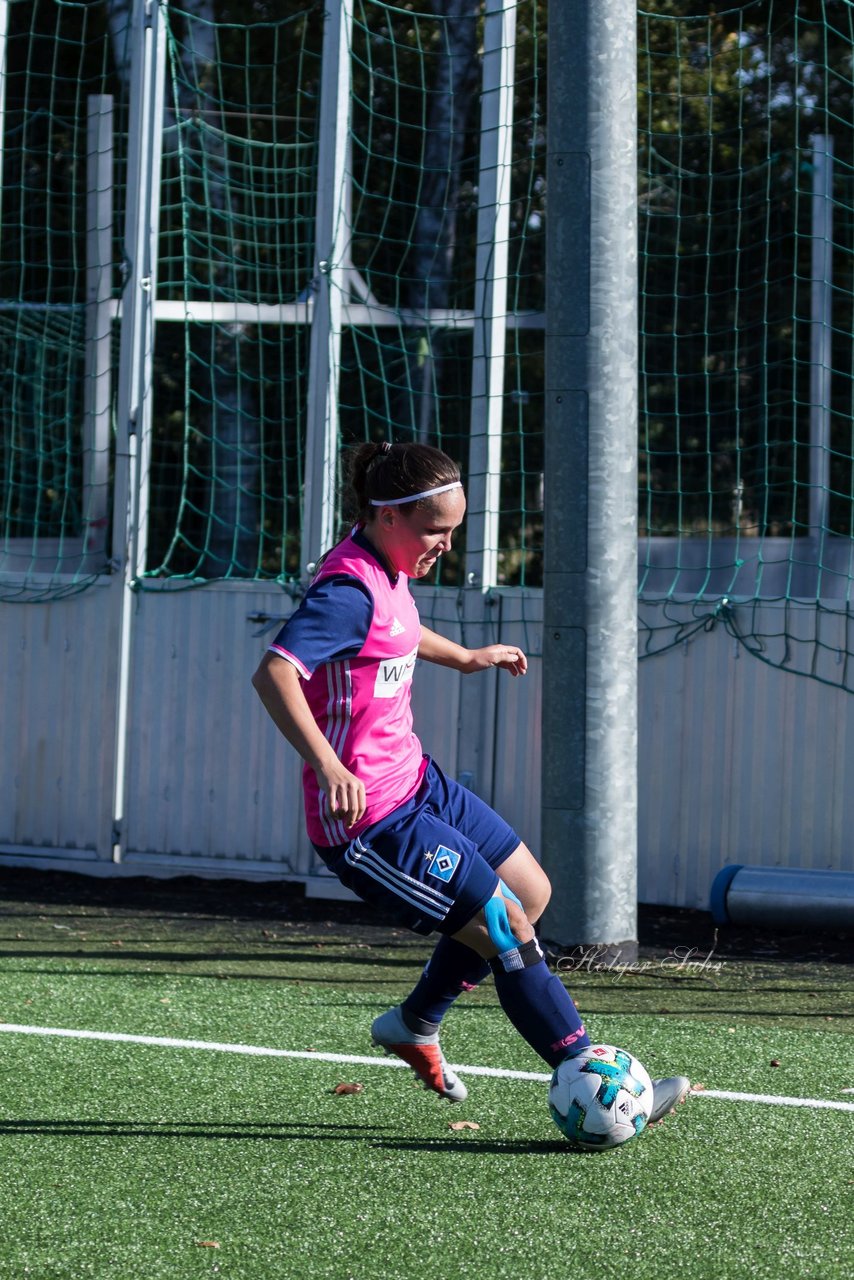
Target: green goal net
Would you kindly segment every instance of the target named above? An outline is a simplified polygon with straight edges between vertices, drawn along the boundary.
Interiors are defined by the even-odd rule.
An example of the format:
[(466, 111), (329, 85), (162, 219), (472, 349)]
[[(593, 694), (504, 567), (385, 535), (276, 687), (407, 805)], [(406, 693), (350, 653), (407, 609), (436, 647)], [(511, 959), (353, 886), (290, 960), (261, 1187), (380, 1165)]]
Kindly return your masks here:
[(848, 621), (854, 526), (854, 348), (852, 344), (852, 185), (854, 8), (851, 4), (766, 0), (700, 13), (679, 2), (644, 7), (639, 17), (639, 143), (641, 282), (640, 589), (644, 601), (642, 653), (651, 654), (719, 624), (758, 657), (850, 688)]
[[(96, 432), (94, 425), (105, 382), (88, 360), (87, 289), (93, 278), (87, 271), (87, 208), (96, 173), (95, 156), (90, 157), (89, 103), (110, 93), (115, 86), (104, 16), (100, 6), (31, 0), (0, 5), (0, 389), (0, 599), (48, 599), (81, 589), (106, 570), (108, 556), (106, 531), (111, 443), (107, 408)], [(111, 358), (111, 321), (102, 314), (107, 364)], [(102, 291), (110, 294), (112, 281), (100, 280)]]
[[(144, 586), (167, 581), (176, 586), (232, 578), (293, 582), (299, 577), (306, 443), (311, 413), (310, 335), (313, 303), (323, 282), (314, 273), (325, 6), (305, 0), (231, 5), (219, 0), (186, 0), (164, 6), (167, 52), (154, 362), (153, 430)], [(337, 409), (342, 447), (367, 439), (427, 439), (448, 450), (467, 471), (473, 410), (472, 367), (477, 342), (476, 293), (493, 249), (479, 230), (484, 12), (481, 0), (395, 5), (355, 0), (348, 53), (351, 85), (345, 166), (347, 234), (338, 238)], [(81, 557), (87, 491), (84, 334), (87, 245), (86, 113), (89, 95), (112, 94), (116, 184), (99, 205), (114, 227), (113, 325), (122, 291), (122, 237), (131, 59), (127, 36), (132, 0), (83, 6), (54, 0), (10, 0), (8, 33), (3, 221), (5, 339), (19, 352), (6, 377), (39, 393), (15, 395), (15, 419), (0, 451), (7, 500), (2, 530), (6, 569), (45, 571), (53, 555), (57, 583), (42, 583), (34, 594), (47, 596), (106, 567), (110, 555)], [(501, 317), (507, 321), (502, 396), (498, 582), (536, 586), (541, 582), (544, 223), (544, 6), (523, 0), (513, 8), (513, 93), (503, 277)], [(24, 308), (31, 302), (63, 313), (69, 332), (63, 360), (80, 366), (68, 377), (53, 360), (53, 375), (66, 401), (54, 409), (40, 370), (49, 349), (31, 338), (34, 321)], [(462, 582), (463, 544), (443, 567), (445, 583)], [(28, 172), (42, 189), (37, 214), (28, 202)], [(67, 461), (60, 488), (53, 480), (58, 450)]]
[[(548, 7), (544, 0), (501, 5), (483, 0), (352, 0), (336, 258), (316, 274), (317, 186), (323, 187), (324, 5), (313, 0), (183, 0), (160, 6), (166, 25), (166, 70), (146, 561), (138, 586), (164, 588), (235, 579), (296, 585), (303, 555), (307, 444), (318, 420), (311, 354), (312, 312), (324, 288), (333, 311), (335, 409), (341, 446), (367, 439), (427, 439), (449, 450), (471, 481), (472, 440), (488, 418), (500, 455), (492, 532), (497, 587), (538, 588), (542, 582), (542, 535), (546, 149), (545, 84)], [(638, 8), (638, 203), (640, 308), (639, 575), (642, 656), (653, 656), (719, 625), (759, 658), (849, 688), (849, 602), (854, 571), (853, 125), (854, 8), (849, 0), (761, 0), (710, 9), (691, 0), (652, 0)], [(118, 336), (125, 267), (123, 242), (133, 1), (10, 0), (0, 5), (3, 60), (0, 256), (0, 595), (6, 599), (45, 599), (86, 586), (110, 568)], [(483, 289), (497, 297), (489, 342), (501, 344), (503, 384), (489, 395), (476, 374), (484, 352)], [(492, 153), (487, 85), (489, 49), (501, 67), (493, 92), (510, 76), (513, 100)], [(465, 542), (441, 566), (446, 586), (465, 582)], [(496, 49), (486, 21), (501, 14), (508, 46)], [(491, 192), (500, 157), (510, 176), (500, 204)]]
[[(170, 100), (161, 219), (165, 246), (157, 297), (185, 304), (186, 318), (179, 331), (160, 325), (157, 358), (175, 396), (168, 413), (157, 410), (149, 573), (153, 578), (298, 578), (306, 433), (311, 415), (310, 312), (321, 288), (333, 291), (337, 414), (342, 448), (366, 439), (429, 440), (451, 453), (466, 472), (471, 428), (475, 293), (484, 247), (477, 242), (483, 16), (480, 0), (393, 5), (360, 0), (353, 7), (348, 52), (350, 84), (337, 256), (327, 279), (314, 276), (316, 187), (330, 180), (321, 170), (320, 103), (322, 88), (323, 10), (316, 5), (279, 5), (276, 19), (256, 21), (260, 6), (249, 6), (242, 22), (224, 21), (222, 5), (170, 5), (168, 41)], [(545, 52), (540, 6), (522, 2), (514, 29), (515, 80), (506, 303), (508, 335), (502, 432), (502, 488), (499, 579), (504, 583), (537, 584), (541, 579), (541, 452), (544, 139), (542, 85)], [(200, 300), (281, 309), (265, 323), (196, 322)], [(444, 582), (461, 582), (463, 543), (442, 567)], [(523, 311), (528, 328), (513, 326)]]

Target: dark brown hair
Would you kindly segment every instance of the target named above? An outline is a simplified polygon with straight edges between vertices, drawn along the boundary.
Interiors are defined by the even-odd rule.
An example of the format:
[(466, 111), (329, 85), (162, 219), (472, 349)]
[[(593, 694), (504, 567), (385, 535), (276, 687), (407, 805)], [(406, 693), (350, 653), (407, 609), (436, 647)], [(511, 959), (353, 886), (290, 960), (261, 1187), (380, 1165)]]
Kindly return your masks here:
[[(347, 516), (367, 524), (377, 509), (371, 506), (371, 499), (397, 499), (461, 480), (459, 468), (447, 454), (431, 446), (415, 443), (409, 444), (365, 443), (350, 451), (348, 459), (348, 484), (344, 504)], [(411, 504), (403, 503), (401, 509), (408, 512)]]
[[(354, 523), (369, 523), (378, 508), (371, 506), (371, 499), (394, 499), (416, 494), (461, 480), (459, 468), (449, 456), (439, 449), (423, 444), (392, 444), (385, 443), (365, 443), (347, 451), (345, 458), (347, 482), (343, 497), (342, 506), (348, 529)], [(412, 503), (401, 503), (400, 509), (406, 512), (431, 499), (419, 499)], [(316, 576), (332, 547), (316, 561), (313, 572)]]

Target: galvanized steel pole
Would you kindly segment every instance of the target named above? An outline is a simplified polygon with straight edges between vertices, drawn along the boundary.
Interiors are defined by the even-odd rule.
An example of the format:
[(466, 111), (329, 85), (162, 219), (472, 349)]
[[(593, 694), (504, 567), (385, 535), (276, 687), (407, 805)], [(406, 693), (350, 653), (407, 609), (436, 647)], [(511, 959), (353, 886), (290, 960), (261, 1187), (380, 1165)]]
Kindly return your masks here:
[(7, 43), (10, 5), (8, 0), (0, 0), (0, 213), (2, 209), (2, 186), (5, 132), (5, 106), (7, 77), (6, 72)]
[(334, 544), (336, 528), (336, 484), (338, 464), (338, 393), (343, 306), (347, 299), (350, 227), (344, 222), (350, 178), (346, 171), (350, 111), (351, 49), (353, 17), (352, 0), (331, 0), (325, 15), (319, 110), (314, 292), (312, 304), (300, 572), (305, 583), (312, 577), (314, 561)]
[(553, 0), (549, 7), (548, 76), (544, 643), (542, 825), (542, 861), (553, 883), (553, 898), (543, 922), (543, 936), (568, 946), (603, 946), (625, 964), (637, 957), (636, 684), (637, 475), (636, 5), (628, 0)]
[(107, 549), (109, 510), (109, 466), (112, 402), (112, 345), (113, 309), (112, 282), (114, 173), (113, 156), (113, 95), (90, 95), (87, 101), (86, 323), (83, 436), (83, 477), (84, 565), (87, 572), (102, 572)]
[(126, 271), (122, 300), (114, 469), (112, 560), (117, 592), (121, 592), (116, 710), (111, 853), (113, 862), (122, 862), (127, 842), (128, 745), (134, 620), (138, 603), (135, 584), (146, 568), (149, 477), (152, 439), (153, 371), (162, 140), (165, 85), (167, 0), (134, 0), (131, 22), (132, 68), (130, 93), (124, 247)]
[(478, 180), (478, 211), (474, 309), (466, 551), (466, 583), (482, 592), (497, 584), (502, 432), (503, 428), (511, 182), (515, 74), (516, 0), (486, 0), (483, 41), (480, 158)]
[(812, 191), (810, 361), (810, 457), (809, 532), (815, 543), (819, 590), (824, 540), (829, 529), (829, 517), (831, 438), (833, 260), (833, 194), (834, 140), (831, 135), (815, 134), (812, 139), (813, 186)]

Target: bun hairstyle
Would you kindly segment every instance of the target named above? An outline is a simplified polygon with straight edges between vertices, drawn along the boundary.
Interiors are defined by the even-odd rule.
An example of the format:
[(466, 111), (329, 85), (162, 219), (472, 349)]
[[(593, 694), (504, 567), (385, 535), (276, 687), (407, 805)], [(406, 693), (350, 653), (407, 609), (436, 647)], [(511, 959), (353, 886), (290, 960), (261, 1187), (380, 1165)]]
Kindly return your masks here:
[[(459, 468), (447, 454), (434, 447), (417, 443), (405, 444), (364, 443), (349, 453), (349, 488), (344, 496), (349, 518), (362, 523), (369, 523), (377, 509), (370, 504), (372, 500), (391, 500), (419, 494), (460, 480)], [(414, 506), (415, 502), (398, 504), (401, 511), (408, 512)], [(427, 502), (431, 499), (416, 499), (420, 502)]]

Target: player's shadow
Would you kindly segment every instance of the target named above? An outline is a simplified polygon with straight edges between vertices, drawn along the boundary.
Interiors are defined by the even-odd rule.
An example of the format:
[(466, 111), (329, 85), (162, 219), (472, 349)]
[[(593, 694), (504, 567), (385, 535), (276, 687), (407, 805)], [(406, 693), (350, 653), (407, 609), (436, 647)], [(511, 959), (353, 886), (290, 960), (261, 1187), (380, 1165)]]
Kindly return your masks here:
[(69, 1118), (51, 1119), (41, 1118), (0, 1120), (0, 1137), (16, 1135), (94, 1139), (113, 1138), (135, 1138), (293, 1142), (298, 1141), (322, 1142), (333, 1141), (368, 1144), (372, 1150), (404, 1151), (426, 1155), (454, 1153), (489, 1155), (563, 1155), (581, 1156), (599, 1153), (575, 1148), (561, 1139), (545, 1141), (464, 1138), (444, 1139), (393, 1138), (384, 1136), (398, 1126), (360, 1123), (317, 1123), (290, 1121), (278, 1123), (249, 1122), (221, 1123), (214, 1122), (152, 1122), (146, 1121)]
[(19, 1119), (0, 1121), (0, 1135), (32, 1135), (93, 1138), (136, 1137), (169, 1138), (283, 1141), (322, 1141), (335, 1140), (351, 1142), (359, 1139), (371, 1141), (380, 1133), (390, 1130), (394, 1126), (357, 1123), (314, 1123), (290, 1121), (277, 1123), (243, 1122), (230, 1123), (204, 1122), (167, 1122), (88, 1120), (74, 1118), (54, 1119)]
[(380, 1139), (371, 1144), (374, 1149), (417, 1152), (424, 1154), (445, 1154), (451, 1152), (461, 1152), (466, 1154), (519, 1155), (567, 1154), (577, 1155), (600, 1154), (572, 1147), (568, 1142), (560, 1140), (539, 1141), (525, 1140), (500, 1140), (468, 1138), (436, 1140), (429, 1139)]
[(159, 1124), (144, 1120), (80, 1120), (69, 1117), (53, 1120), (0, 1120), (0, 1136), (25, 1133), (29, 1137), (64, 1138), (186, 1138), (201, 1141), (231, 1139), (237, 1142), (362, 1142), (375, 1151), (407, 1151), (426, 1156), (456, 1152), (468, 1156), (583, 1156), (599, 1154), (573, 1147), (559, 1139), (548, 1142), (523, 1142), (519, 1139), (459, 1138), (391, 1138), (384, 1135), (400, 1129), (395, 1125), (371, 1124), (313, 1124), (308, 1121), (289, 1120), (279, 1124), (266, 1124), (251, 1120), (239, 1120), (232, 1124), (184, 1120)]

